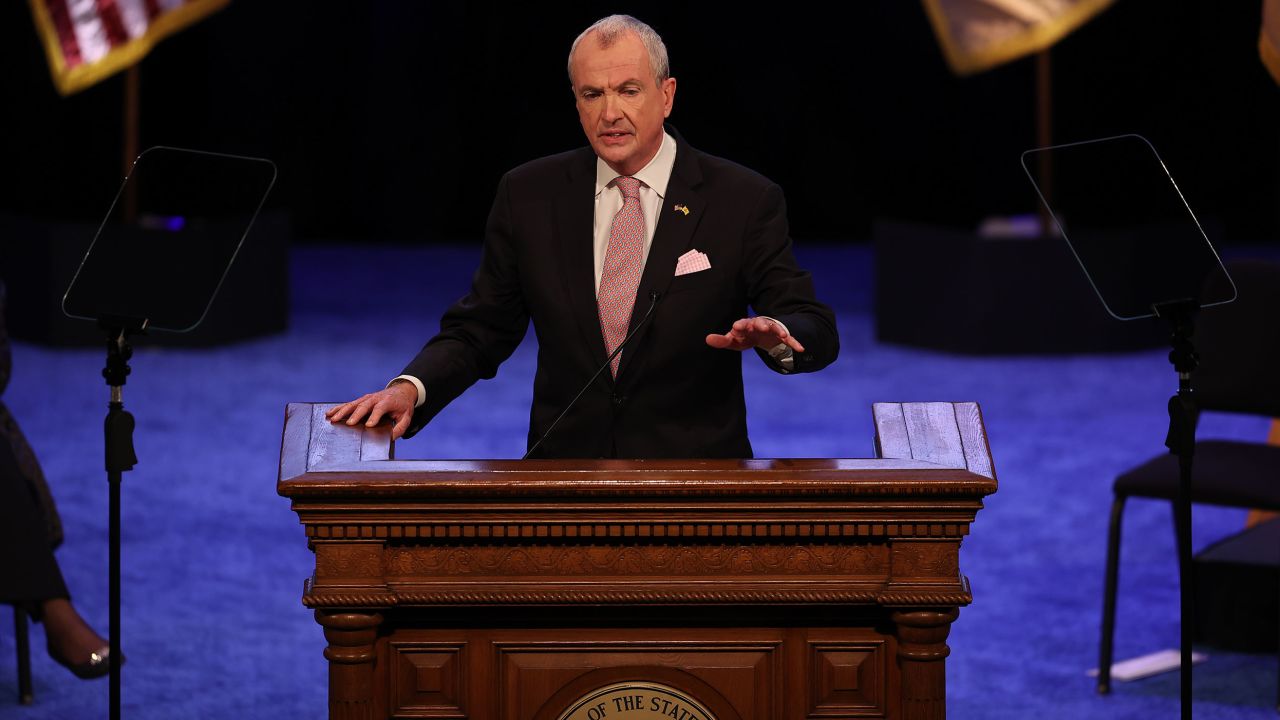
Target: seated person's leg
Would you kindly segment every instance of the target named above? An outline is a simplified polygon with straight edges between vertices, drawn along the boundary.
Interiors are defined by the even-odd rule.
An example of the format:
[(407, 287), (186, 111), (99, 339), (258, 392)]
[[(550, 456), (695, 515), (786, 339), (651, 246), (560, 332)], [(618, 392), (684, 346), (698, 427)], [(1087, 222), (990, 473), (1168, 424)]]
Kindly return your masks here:
[(79, 615), (72, 604), (48, 537), (47, 527), (38, 505), (19, 470), (16, 459), (7, 438), (0, 436), (0, 601), (21, 606), (45, 626), (48, 652), (54, 659), (82, 677), (96, 677), (105, 674), (107, 663), (102, 660), (106, 643)]

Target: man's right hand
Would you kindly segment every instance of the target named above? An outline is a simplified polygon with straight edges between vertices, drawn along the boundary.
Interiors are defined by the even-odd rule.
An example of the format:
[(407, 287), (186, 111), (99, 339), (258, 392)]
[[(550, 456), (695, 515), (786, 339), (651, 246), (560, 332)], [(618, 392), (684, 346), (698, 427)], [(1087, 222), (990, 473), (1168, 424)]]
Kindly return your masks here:
[(344, 422), (350, 426), (354, 426), (364, 420), (365, 427), (376, 427), (385, 417), (394, 422), (391, 433), (393, 440), (401, 438), (409, 427), (417, 401), (417, 391), (413, 383), (400, 381), (378, 392), (369, 394), (330, 409), (325, 416), (333, 423)]

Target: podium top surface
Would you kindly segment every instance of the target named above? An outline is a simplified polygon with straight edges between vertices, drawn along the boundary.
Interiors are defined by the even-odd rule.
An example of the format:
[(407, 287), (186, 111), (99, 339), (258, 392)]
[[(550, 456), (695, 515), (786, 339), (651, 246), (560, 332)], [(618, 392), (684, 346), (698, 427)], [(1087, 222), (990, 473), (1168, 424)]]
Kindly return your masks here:
[(858, 459), (507, 460), (394, 460), (388, 425), (371, 429), (330, 424), (323, 415), (332, 403), (292, 403), (287, 406), (277, 492), (295, 500), (362, 497), (372, 499), (432, 499), (454, 497), (654, 497), (732, 496), (737, 497), (903, 497), (977, 499), (996, 492), (997, 484), (979, 408), (972, 402), (933, 402), (874, 404), (878, 458)]

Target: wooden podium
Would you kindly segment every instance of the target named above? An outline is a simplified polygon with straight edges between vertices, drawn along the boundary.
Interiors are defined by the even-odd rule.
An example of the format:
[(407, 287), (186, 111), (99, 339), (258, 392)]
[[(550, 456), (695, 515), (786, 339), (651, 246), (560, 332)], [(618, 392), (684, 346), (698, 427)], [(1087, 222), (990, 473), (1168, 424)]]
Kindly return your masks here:
[(298, 514), (317, 562), (301, 598), (325, 630), (331, 718), (469, 718), (475, 720), (619, 720), (657, 718), (735, 720), (944, 717), (946, 640), (950, 624), (973, 597), (958, 564), (960, 545), (985, 497), (997, 488), (979, 408), (973, 403), (884, 403), (874, 405), (878, 459), (396, 461), (387, 430), (333, 426), (322, 416), (329, 405), (298, 403), (287, 406), (278, 488)]

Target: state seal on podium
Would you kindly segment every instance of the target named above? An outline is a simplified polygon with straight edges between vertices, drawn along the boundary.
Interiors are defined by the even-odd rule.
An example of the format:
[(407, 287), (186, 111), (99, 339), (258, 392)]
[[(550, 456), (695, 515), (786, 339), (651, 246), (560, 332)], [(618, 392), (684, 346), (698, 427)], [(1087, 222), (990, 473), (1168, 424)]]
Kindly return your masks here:
[(574, 700), (556, 720), (664, 720), (673, 718), (677, 720), (719, 720), (697, 700), (686, 693), (668, 685), (644, 681), (629, 681), (615, 683), (598, 688)]

